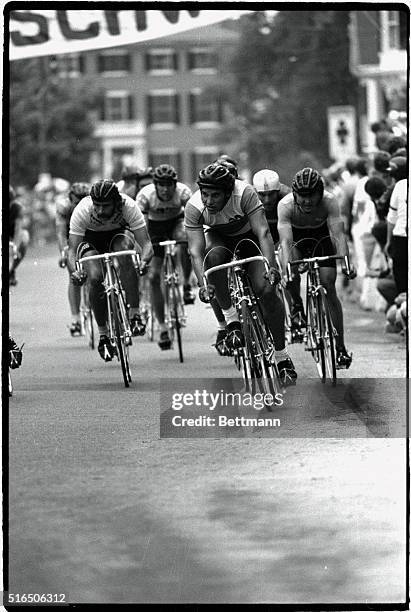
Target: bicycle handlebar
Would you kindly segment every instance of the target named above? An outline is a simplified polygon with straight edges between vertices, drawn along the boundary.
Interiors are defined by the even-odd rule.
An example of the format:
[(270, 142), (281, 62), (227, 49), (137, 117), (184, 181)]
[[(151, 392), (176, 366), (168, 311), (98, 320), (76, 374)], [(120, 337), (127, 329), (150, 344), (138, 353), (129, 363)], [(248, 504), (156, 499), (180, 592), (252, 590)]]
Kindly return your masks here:
[(249, 263), (253, 261), (261, 261), (263, 262), (267, 272), (268, 272), (270, 268), (267, 258), (261, 255), (253, 256), (248, 258), (237, 260), (233, 260), (229, 262), (215, 266), (210, 268), (204, 272), (204, 286), (207, 287), (207, 283), (208, 277), (211, 273), (221, 270), (235, 267), (236, 266), (241, 266)]
[(189, 242), (186, 240), (164, 240), (166, 241), (152, 242), (153, 245), (164, 246), (173, 246), (181, 244), (186, 244)]
[(321, 256), (299, 259), (301, 260), (295, 260), (288, 262), (287, 267), (287, 272), (288, 278), (291, 278), (291, 268), (296, 265), (313, 263), (321, 261), (332, 260), (344, 260), (345, 267), (349, 270), (350, 266), (349, 258), (347, 255), (341, 256), (343, 255), (329, 255), (327, 256)]
[(116, 251), (93, 255), (87, 256), (81, 258), (76, 261), (76, 266), (78, 270), (84, 262), (95, 260), (103, 260), (107, 261), (116, 257), (123, 256), (131, 255), (136, 262), (139, 267), (140, 263), (140, 254), (133, 250), (125, 250), (121, 251)]

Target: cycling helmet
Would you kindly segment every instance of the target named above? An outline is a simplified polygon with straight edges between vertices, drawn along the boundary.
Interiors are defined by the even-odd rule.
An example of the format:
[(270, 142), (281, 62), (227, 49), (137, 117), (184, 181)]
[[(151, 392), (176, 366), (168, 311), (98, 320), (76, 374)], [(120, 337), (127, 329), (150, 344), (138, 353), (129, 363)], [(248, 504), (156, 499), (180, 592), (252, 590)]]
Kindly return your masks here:
[(88, 196), (90, 193), (91, 186), (89, 183), (81, 182), (75, 182), (71, 184), (68, 195), (70, 196), (72, 195), (79, 199), (81, 199), (84, 197)]
[(154, 182), (177, 182), (177, 173), (173, 166), (166, 164), (162, 164), (155, 168), (154, 172), (153, 177)]
[(112, 202), (117, 202), (121, 200), (121, 197), (115, 182), (107, 179), (103, 179), (98, 181), (93, 184), (90, 191), (90, 195), (94, 203), (95, 202), (101, 203)]
[(231, 192), (233, 190), (235, 182), (235, 178), (228, 168), (224, 165), (217, 163), (210, 164), (199, 172), (197, 184), (201, 187), (212, 187), (220, 189), (227, 192)]
[(312, 168), (306, 167), (295, 174), (292, 184), (292, 189), (293, 193), (298, 194), (311, 194), (317, 192), (323, 193), (324, 189), (324, 182), (320, 174), (316, 170)]
[(128, 179), (134, 179), (141, 180), (142, 178), (151, 177), (153, 176), (153, 169), (150, 167), (142, 168), (135, 163), (133, 162), (122, 167), (121, 174), (121, 179), (125, 180)]
[(222, 158), (218, 158), (214, 163), (218, 163), (226, 167), (232, 175), (236, 178), (238, 178), (238, 171), (236, 166), (232, 163)]
[(257, 192), (276, 191), (280, 191), (280, 181), (278, 173), (274, 171), (267, 169), (263, 169), (254, 174), (252, 181), (254, 187)]

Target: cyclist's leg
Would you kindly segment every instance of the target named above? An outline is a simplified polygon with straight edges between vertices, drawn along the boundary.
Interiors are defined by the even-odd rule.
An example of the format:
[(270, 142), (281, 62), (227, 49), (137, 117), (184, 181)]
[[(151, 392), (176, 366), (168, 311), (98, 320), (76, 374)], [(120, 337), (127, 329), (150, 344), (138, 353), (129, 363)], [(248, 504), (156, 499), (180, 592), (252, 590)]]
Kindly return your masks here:
[(24, 229), (20, 233), (20, 240), (19, 245), (17, 250), (17, 254), (16, 258), (13, 263), (13, 270), (15, 270), (21, 262), (25, 256), (29, 242), (29, 235), (28, 231)]
[(81, 295), (81, 287), (73, 284), (69, 272), (68, 291), (68, 298), (71, 316), (71, 322), (70, 333), (73, 335), (81, 335), (80, 307)]
[[(185, 304), (190, 304), (194, 303), (195, 297), (191, 287), (192, 264), (188, 249), (188, 244), (182, 244), (178, 246), (178, 253), (179, 259), (183, 273), (184, 281), (184, 300)], [(181, 218), (176, 221), (172, 234), (172, 239), (179, 240), (187, 240), (183, 219)]]
[(320, 279), (322, 284), (326, 290), (331, 318), (337, 332), (336, 344), (337, 348), (345, 346), (344, 345), (343, 312), (341, 303), (336, 292), (336, 284), (337, 272), (336, 267), (326, 266), (320, 266)]
[[(130, 315), (136, 310), (138, 310), (139, 304), (138, 277), (131, 258), (131, 257), (118, 257), (118, 263), (120, 271), (120, 278), (127, 297), (127, 301), (130, 307)], [(115, 235), (112, 239), (109, 246), (109, 251), (118, 251), (131, 249), (135, 249), (136, 244), (133, 236), (127, 229)]]

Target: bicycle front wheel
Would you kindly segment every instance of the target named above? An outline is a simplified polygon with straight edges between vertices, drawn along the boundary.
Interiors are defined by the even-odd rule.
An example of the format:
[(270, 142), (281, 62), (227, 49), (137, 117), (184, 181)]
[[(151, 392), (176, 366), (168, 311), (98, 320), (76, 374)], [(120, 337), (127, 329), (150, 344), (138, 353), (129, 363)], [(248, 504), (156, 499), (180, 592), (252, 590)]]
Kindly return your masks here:
[(174, 329), (177, 341), (179, 354), (179, 360), (182, 364), (184, 360), (183, 355), (182, 338), (183, 308), (180, 288), (179, 288), (173, 281), (169, 287), (169, 301), (170, 317), (173, 329)]
[(110, 296), (110, 301), (112, 321), (112, 327), (117, 351), (117, 355), (121, 365), (124, 383), (125, 387), (129, 387), (129, 383), (131, 382), (131, 375), (129, 361), (129, 348), (126, 340), (124, 323), (122, 317), (121, 310), (118, 301), (119, 297), (113, 293)]
[(318, 306), (318, 310), (320, 314), (321, 345), (322, 359), (322, 365), (323, 369), (322, 376), (324, 382), (327, 376), (331, 379), (333, 386), (336, 386), (336, 361), (335, 338), (336, 331), (333, 325), (330, 313), (326, 290), (321, 286), (317, 298)]
[(307, 286), (307, 326), (305, 343), (306, 341), (306, 351), (310, 352), (317, 368), (318, 375), (323, 379), (324, 363), (324, 355), (321, 346), (322, 342), (320, 337), (321, 333), (321, 329), (317, 302), (313, 294), (309, 291)]

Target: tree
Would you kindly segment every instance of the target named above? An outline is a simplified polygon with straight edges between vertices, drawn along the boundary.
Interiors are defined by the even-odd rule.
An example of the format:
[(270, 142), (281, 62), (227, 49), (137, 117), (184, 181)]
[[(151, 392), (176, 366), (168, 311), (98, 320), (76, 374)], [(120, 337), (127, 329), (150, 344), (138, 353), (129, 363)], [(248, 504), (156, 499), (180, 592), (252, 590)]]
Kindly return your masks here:
[(90, 179), (89, 164), (91, 151), (95, 150), (94, 127), (91, 111), (97, 109), (100, 103), (100, 94), (89, 90), (81, 79), (73, 79), (60, 77), (54, 59), (46, 57), (11, 62), (10, 67), (9, 112), (10, 128), (10, 148), (9, 152), (10, 180), (12, 184), (33, 187), (41, 172), (48, 172), (55, 177), (61, 177), (71, 182)]
[(253, 172), (263, 167), (276, 167), (283, 179), (290, 180), (303, 159), (319, 166), (329, 165), (328, 145), (327, 107), (334, 105), (356, 105), (358, 93), (357, 81), (349, 72), (349, 40), (348, 36), (349, 12), (340, 10), (328, 11), (306, 11), (295, 10), (279, 12), (273, 21), (269, 21), (264, 10), (242, 17), (240, 43), (231, 65), (232, 79), (227, 94), (232, 112), (232, 121), (228, 132), (237, 144), (239, 157), (241, 147), (246, 149), (249, 167)]

